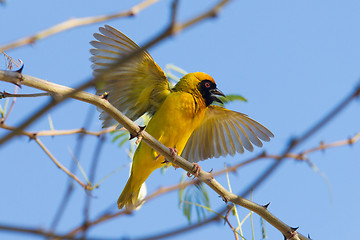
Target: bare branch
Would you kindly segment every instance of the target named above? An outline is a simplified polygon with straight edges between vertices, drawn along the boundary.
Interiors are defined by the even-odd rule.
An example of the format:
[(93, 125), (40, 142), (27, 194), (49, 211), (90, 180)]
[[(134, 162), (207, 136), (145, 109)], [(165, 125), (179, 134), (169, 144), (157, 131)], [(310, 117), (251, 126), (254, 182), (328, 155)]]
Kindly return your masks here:
[[(97, 146), (94, 151), (94, 155), (90, 169), (89, 178), (89, 182), (91, 182), (91, 183), (95, 181), (95, 174), (97, 167), (101, 150), (103, 146), (104, 142), (104, 135), (103, 137), (99, 138)], [(84, 218), (83, 225), (84, 227), (83, 231), (84, 235), (83, 236), (85, 239), (85, 235), (88, 228), (88, 224), (90, 216), (91, 197), (89, 194), (85, 196), (84, 213)]]
[[(82, 225), (76, 228), (66, 235), (68, 239), (69, 238), (73, 237), (79, 232), (117, 217), (129, 214), (129, 212), (123, 211), (117, 212), (112, 214), (106, 213), (102, 214), (96, 219), (92, 221), (87, 221), (86, 226)], [(170, 232), (155, 236), (146, 238), (147, 239), (159, 239), (164, 238), (188, 231), (196, 228), (219, 220), (219, 216), (215, 216), (200, 223), (188, 226), (182, 227), (176, 230), (171, 230)], [(173, 186), (167, 187), (163, 187), (148, 196), (144, 201), (148, 202), (152, 199), (164, 194), (195, 184), (200, 181), (196, 179), (190, 181), (184, 182)], [(277, 155), (259, 154), (261, 155), (257, 156), (233, 166), (227, 166), (227, 168), (213, 173), (214, 177), (225, 173), (229, 171), (233, 172), (240, 167), (260, 159), (264, 159), (269, 158), (278, 159), (283, 156)], [(328, 148), (338, 147), (346, 145), (354, 144), (359, 140), (360, 136), (360, 132), (353, 137), (347, 140), (343, 140), (334, 142), (329, 144), (323, 145), (306, 150), (302, 153), (310, 153)], [(287, 155), (286, 158), (293, 158), (298, 160), (302, 154), (297, 154), (293, 153)], [(34, 230), (40, 235), (47, 236), (48, 233), (40, 230)], [(12, 231), (17, 231), (16, 228)]]
[(84, 183), (73, 174), (59, 162), (56, 159), (51, 153), (38, 138), (36, 138), (34, 139), (43, 150), (51, 159), (55, 164), (56, 166), (65, 172), (68, 176), (72, 178), (80, 184), (84, 189), (89, 190), (89, 186), (88, 185)]
[[(300, 239), (307, 239), (303, 236), (298, 234), (291, 228), (275, 217), (262, 206), (254, 203), (229, 192), (220, 185), (216, 180), (212, 179), (211, 174), (201, 171), (199, 175), (199, 179), (207, 184), (216, 192), (225, 199), (244, 207), (257, 213), (283, 233), (288, 238), (292, 236), (296, 237), (300, 235)], [(131, 121), (105, 100), (100, 97), (84, 92), (79, 92), (72, 96), (76, 99), (93, 104), (103, 109), (135, 135), (141, 135), (144, 141), (162, 155), (169, 158), (172, 156), (168, 148), (160, 144), (159, 142), (144, 131), (140, 131), (139, 127)], [(21, 82), (25, 85), (40, 89), (46, 91), (61, 94), (63, 94), (73, 90), (66, 87), (24, 75)], [(176, 164), (189, 172), (194, 173), (192, 164), (177, 155), (176, 160)], [(290, 145), (290, 146), (286, 152), (280, 159), (286, 158), (287, 151), (289, 151), (298, 143)], [(7, 80), (10, 82), (14, 80), (14, 78), (5, 78), (0, 76), (0, 78)]]
[(70, 29), (86, 25), (93, 24), (106, 21), (117, 18), (134, 16), (142, 10), (155, 3), (159, 0), (145, 0), (142, 2), (132, 7), (131, 9), (117, 13), (109, 15), (104, 15), (91, 17), (77, 18), (73, 18), (56, 25), (48, 29), (39, 32), (27, 37), (22, 38), (6, 45), (0, 46), (0, 52), (5, 51), (16, 48), (26, 45), (33, 44), (37, 41)]
[[(101, 130), (96, 132), (94, 131), (89, 131), (83, 128), (78, 129), (60, 130), (44, 130), (36, 132), (22, 131), (17, 134), (19, 135), (23, 135), (27, 136), (31, 139), (41, 136), (57, 136), (64, 135), (83, 134), (96, 136), (98, 137), (105, 134), (116, 130), (116, 126), (112, 126), (112, 127), (104, 129)], [(12, 131), (16, 131), (17, 129), (16, 127), (10, 126), (6, 124), (0, 118), (0, 128), (5, 129)]]
[(28, 228), (22, 227), (12, 226), (1, 224), (0, 226), (0, 230), (8, 231), (13, 232), (28, 233), (26, 234), (40, 235), (48, 238), (63, 239), (74, 239), (76, 238), (66, 237), (62, 235), (54, 234), (55, 233), (45, 231), (41, 229), (32, 228)]
[(2, 92), (0, 92), (0, 99), (11, 97), (17, 98), (18, 97), (36, 97), (47, 96), (51, 96), (51, 94), (49, 93), (42, 93), (26, 94), (16, 94), (17, 91), (13, 91), (16, 93), (14, 94), (8, 93), (4, 91)]
[[(69, 177), (67, 185), (67, 189), (66, 189), (63, 197), (58, 207), (50, 226), (50, 231), (54, 231), (60, 221), (62, 217), (65, 212), (65, 210), (68, 205), (69, 201), (74, 189), (74, 181), (70, 178)], [(83, 134), (78, 135), (78, 136), (76, 144), (74, 148), (74, 156), (76, 159), (80, 159), (80, 155), (82, 148), (83, 150), (85, 135)], [(85, 129), (89, 127), (91, 122), (90, 119), (92, 119), (93, 110), (94, 110), (91, 105), (86, 116), (85, 117), (83, 125), (83, 129)], [(77, 164), (75, 161), (71, 161), (70, 171), (75, 174), (78, 168), (77, 169)]]
[[(17, 130), (12, 132), (0, 139), (0, 146), (18, 134), (18, 132), (23, 130), (26, 128), (48, 111), (58, 104), (69, 98), (73, 98), (77, 93), (95, 85), (98, 82), (106, 81), (104, 77), (118, 67), (132, 59), (145, 50), (158, 43), (166, 38), (182, 31), (189, 27), (194, 25), (212, 16), (210, 13), (217, 12), (229, 1), (227, 0), (222, 0), (211, 9), (204, 14), (200, 15), (200, 17), (195, 17), (186, 22), (182, 24), (177, 24), (171, 21), (169, 27), (165, 29), (162, 33), (137, 50), (122, 58), (110, 65), (94, 78), (88, 81), (76, 88), (66, 92), (62, 95), (57, 94), (50, 103), (49, 103), (23, 122), (20, 126), (18, 126)], [(22, 76), (21, 74), (17, 76), (17, 80), (11, 82), (18, 85), (22, 82)], [(0, 71), (0, 80), (6, 81), (4, 72)], [(176, 6), (171, 14), (175, 15)], [(139, 129), (133, 133), (135, 136)], [(172, 16), (171, 19), (175, 19)], [(11, 76), (15, 77), (14, 75)]]

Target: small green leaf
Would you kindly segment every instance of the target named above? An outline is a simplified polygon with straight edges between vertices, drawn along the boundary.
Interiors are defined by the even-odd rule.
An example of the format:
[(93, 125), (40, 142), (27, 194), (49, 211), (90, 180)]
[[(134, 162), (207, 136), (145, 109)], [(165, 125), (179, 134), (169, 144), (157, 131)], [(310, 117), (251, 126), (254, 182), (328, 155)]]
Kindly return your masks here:
[(128, 138), (124, 138), (119, 144), (118, 146), (121, 147), (128, 141)]
[(5, 101), (5, 103), (3, 109), (1, 105), (0, 104), (0, 109), (1, 117), (4, 118), (6, 114), (8, 104), (9, 100), (9, 99), (8, 97)]
[(117, 141), (118, 139), (127, 135), (127, 132), (123, 131), (118, 131), (114, 132), (111, 132), (112, 135), (116, 135), (115, 136), (112, 140), (113, 143)]
[(80, 171), (84, 178), (87, 183), (87, 185), (92, 186), (92, 185), (89, 180), (85, 172), (80, 163), (75, 156), (72, 151), (70, 147), (68, 147), (68, 149), (70, 153), (72, 158), (76, 163)]
[(1, 118), (4, 118), (5, 117), (5, 113), (1, 105), (0, 106), (0, 110)]
[(265, 222), (263, 218), (261, 217), (260, 216), (260, 221), (262, 233), (262, 239), (266, 239), (267, 237), (265, 226)]
[[(178, 82), (182, 76), (187, 74), (189, 72), (187, 72), (181, 68), (175, 65), (171, 64), (167, 64), (165, 67), (165, 72), (169, 79), (170, 80), (175, 81), (173, 82)], [(177, 74), (181, 75), (181, 77), (178, 77)], [(175, 74), (173, 74), (172, 70), (173, 72), (174, 70)]]
[(226, 97), (224, 97), (220, 96), (219, 99), (225, 104), (229, 103), (230, 102), (238, 101), (247, 102), (247, 99), (240, 95), (234, 94), (227, 94)]
[(50, 114), (48, 114), (48, 118), (50, 130), (54, 130), (54, 127), (52, 119)]
[(113, 171), (106, 175), (101, 179), (100, 180), (96, 185), (95, 183), (94, 189), (99, 187), (101, 183), (102, 183), (108, 178), (112, 175), (113, 175), (125, 167), (129, 165), (127, 164), (123, 166), (122, 166), (117, 169), (113, 170)]

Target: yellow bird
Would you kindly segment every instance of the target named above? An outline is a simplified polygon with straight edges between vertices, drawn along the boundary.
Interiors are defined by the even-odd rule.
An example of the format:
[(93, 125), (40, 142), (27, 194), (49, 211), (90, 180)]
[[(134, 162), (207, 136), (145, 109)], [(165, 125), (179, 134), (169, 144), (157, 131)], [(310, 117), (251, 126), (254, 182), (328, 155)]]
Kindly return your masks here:
[[(103, 86), (97, 88), (97, 94), (108, 92), (108, 101), (134, 121), (146, 113), (153, 115), (145, 130), (163, 144), (169, 147), (189, 161), (194, 163), (210, 158), (229, 155), (233, 156), (236, 152), (243, 153), (245, 149), (253, 151), (253, 144), (262, 148), (262, 141), (269, 141), (273, 134), (265, 127), (242, 113), (229, 110), (223, 107), (212, 105), (213, 101), (222, 102), (217, 96), (226, 96), (217, 87), (213, 78), (207, 74), (200, 72), (190, 73), (182, 77), (175, 87), (171, 89), (166, 75), (154, 61), (147, 51), (143, 51), (139, 56), (107, 74)], [(141, 142), (135, 152), (130, 177), (118, 200), (119, 209), (123, 208), (132, 209), (136, 207), (141, 186), (153, 171), (164, 165), (167, 161), (148, 145)], [(122, 33), (112, 27), (107, 26), (99, 28), (100, 33), (93, 34), (97, 41), (92, 41), (91, 45), (96, 48), (90, 50), (91, 54), (92, 67), (95, 75), (119, 59), (138, 49), (138, 45)], [(99, 118), (103, 120), (103, 126), (108, 127), (117, 123), (107, 113), (102, 112)]]

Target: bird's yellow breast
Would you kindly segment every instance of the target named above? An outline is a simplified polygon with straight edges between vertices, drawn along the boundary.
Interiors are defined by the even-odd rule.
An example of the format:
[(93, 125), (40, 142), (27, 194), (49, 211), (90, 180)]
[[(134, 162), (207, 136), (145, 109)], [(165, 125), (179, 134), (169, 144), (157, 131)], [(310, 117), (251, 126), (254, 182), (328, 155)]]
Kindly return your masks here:
[[(174, 148), (175, 147), (180, 155), (184, 148), (187, 141), (196, 127), (198, 127), (202, 121), (204, 117), (206, 107), (203, 102), (196, 102), (192, 94), (184, 92), (173, 92), (167, 96), (164, 102), (152, 118), (145, 130), (155, 138), (159, 140), (163, 144), (168, 147)], [(165, 160), (163, 156), (158, 157), (158, 153), (153, 150), (146, 143), (141, 143), (135, 153), (133, 163), (135, 168), (150, 168), (154, 170), (160, 167)]]

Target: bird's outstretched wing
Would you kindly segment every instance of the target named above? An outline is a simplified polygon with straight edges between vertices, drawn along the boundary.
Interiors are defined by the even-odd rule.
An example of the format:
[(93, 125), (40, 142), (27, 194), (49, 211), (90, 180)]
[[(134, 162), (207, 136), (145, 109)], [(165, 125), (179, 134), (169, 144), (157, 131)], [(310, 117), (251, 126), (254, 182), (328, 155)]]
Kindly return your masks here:
[(246, 115), (241, 113), (229, 110), (219, 106), (210, 105), (206, 110), (204, 119), (198, 128), (195, 129), (186, 144), (181, 156), (190, 161), (191, 162), (196, 162), (210, 158), (224, 156), (230, 154), (232, 157), (236, 152), (240, 153), (244, 153), (244, 148), (249, 151), (253, 151), (253, 144), (261, 148), (263, 144), (260, 140), (269, 141), (274, 136), (267, 128), (250, 118)]
[[(141, 54), (110, 72), (106, 74), (103, 84), (98, 84), (97, 91), (98, 95), (108, 92), (108, 101), (131, 119), (135, 120), (148, 111), (152, 115), (170, 92), (169, 83), (163, 71), (154, 61), (147, 51), (143, 51)], [(98, 40), (89, 42), (95, 48), (90, 50), (93, 56), (89, 59), (94, 63), (92, 65), (94, 77), (115, 62), (140, 48), (138, 45), (122, 33), (112, 27), (106, 25), (99, 28), (100, 34), (95, 32), (94, 37)], [(108, 114), (102, 112), (99, 118), (103, 120), (103, 126), (108, 127), (116, 123)]]

